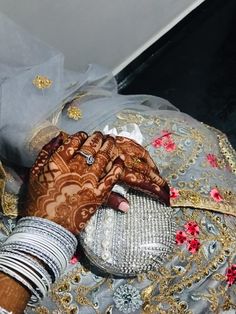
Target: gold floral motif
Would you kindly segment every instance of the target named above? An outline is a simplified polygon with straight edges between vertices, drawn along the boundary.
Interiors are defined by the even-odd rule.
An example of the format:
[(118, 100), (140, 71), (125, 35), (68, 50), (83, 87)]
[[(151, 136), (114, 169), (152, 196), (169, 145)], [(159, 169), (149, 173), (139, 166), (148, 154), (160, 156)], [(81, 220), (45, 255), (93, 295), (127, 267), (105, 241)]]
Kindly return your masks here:
[(78, 120), (82, 118), (82, 113), (80, 109), (76, 106), (71, 106), (73, 105), (69, 106), (67, 110), (67, 114), (68, 118), (76, 120)]
[(18, 202), (18, 196), (15, 195), (11, 193), (5, 192), (4, 193), (2, 196), (2, 207), (4, 215), (5, 215), (11, 218), (15, 218), (19, 215)]
[(42, 90), (48, 88), (50, 88), (53, 82), (53, 81), (48, 78), (48, 77), (40, 75), (37, 75), (33, 80), (32, 82), (35, 87)]
[(50, 314), (49, 310), (45, 307), (44, 306), (40, 306), (36, 308), (35, 309), (35, 313), (38, 314)]

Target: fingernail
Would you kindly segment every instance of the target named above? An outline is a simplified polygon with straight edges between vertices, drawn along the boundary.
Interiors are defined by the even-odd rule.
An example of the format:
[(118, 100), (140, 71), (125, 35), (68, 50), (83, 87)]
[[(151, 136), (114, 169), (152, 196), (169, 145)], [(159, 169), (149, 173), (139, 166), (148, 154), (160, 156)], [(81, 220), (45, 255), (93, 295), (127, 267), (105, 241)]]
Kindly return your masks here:
[(118, 209), (126, 213), (127, 213), (129, 209), (129, 205), (125, 202), (123, 201), (119, 204)]

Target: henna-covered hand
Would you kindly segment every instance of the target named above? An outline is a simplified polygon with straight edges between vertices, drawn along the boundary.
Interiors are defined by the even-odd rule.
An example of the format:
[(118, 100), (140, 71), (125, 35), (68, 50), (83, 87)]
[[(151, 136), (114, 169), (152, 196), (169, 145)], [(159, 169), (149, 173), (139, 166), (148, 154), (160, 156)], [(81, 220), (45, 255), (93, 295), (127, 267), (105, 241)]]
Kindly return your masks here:
[(133, 188), (144, 192), (150, 195), (159, 199), (167, 205), (169, 205), (170, 194), (169, 191), (169, 187), (167, 183), (160, 175), (159, 170), (146, 149), (136, 142), (134, 140), (119, 136), (118, 135), (115, 139), (117, 150), (118, 148), (118, 155), (123, 154), (125, 158), (124, 161), (125, 166), (121, 178), (121, 180)]
[[(71, 136), (62, 133), (48, 144), (44, 146), (31, 170), (29, 181), (28, 196), (25, 215), (31, 215), (46, 218), (55, 222), (63, 226), (75, 234), (80, 232), (85, 227), (86, 223), (95, 212), (100, 205), (106, 202), (113, 186), (119, 179), (123, 171), (123, 161), (118, 156), (114, 161), (114, 155), (116, 150), (114, 137), (103, 136), (101, 132), (96, 132), (89, 137), (83, 132), (79, 132)], [(95, 162), (91, 165), (86, 164), (86, 158), (79, 153), (79, 151), (95, 156)]]

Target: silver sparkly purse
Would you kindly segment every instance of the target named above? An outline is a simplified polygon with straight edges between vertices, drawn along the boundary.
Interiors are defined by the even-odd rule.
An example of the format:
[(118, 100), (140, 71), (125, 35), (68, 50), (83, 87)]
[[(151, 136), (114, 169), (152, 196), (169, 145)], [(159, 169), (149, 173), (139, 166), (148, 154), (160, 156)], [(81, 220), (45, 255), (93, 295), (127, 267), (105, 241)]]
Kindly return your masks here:
[(130, 208), (127, 214), (104, 207), (99, 209), (89, 222), (85, 229), (80, 235), (80, 241), (89, 260), (96, 266), (107, 273), (124, 276), (132, 276), (142, 272), (157, 269), (163, 262), (172, 249), (175, 242), (175, 232), (176, 228), (174, 218), (174, 210), (160, 203), (159, 201), (138, 192), (131, 190), (125, 195), (130, 204)]

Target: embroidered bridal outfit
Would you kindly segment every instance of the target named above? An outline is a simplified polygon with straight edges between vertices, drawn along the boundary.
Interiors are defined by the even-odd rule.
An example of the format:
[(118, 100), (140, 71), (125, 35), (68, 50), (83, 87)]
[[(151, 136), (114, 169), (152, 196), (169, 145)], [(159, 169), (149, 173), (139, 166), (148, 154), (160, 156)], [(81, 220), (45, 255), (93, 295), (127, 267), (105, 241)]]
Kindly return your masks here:
[(41, 147), (62, 130), (71, 134), (81, 130), (91, 133), (95, 130), (132, 137), (141, 143), (148, 150), (164, 178), (168, 181), (171, 192), (171, 207), (166, 207), (158, 201), (121, 186), (115, 187), (130, 200), (130, 210), (126, 215), (109, 208), (100, 208), (93, 217), (79, 237), (80, 245), (66, 272), (51, 288), (50, 292), (36, 308), (26, 308), (26, 313), (176, 313), (234, 313), (236, 306), (236, 161), (236, 153), (223, 133), (194, 119), (180, 111), (164, 99), (147, 95), (136, 95), (124, 96), (118, 94), (115, 79), (101, 67), (92, 65), (83, 73), (66, 72), (63, 67), (63, 55), (32, 37), (7, 18), (0, 15), (0, 39), (5, 44), (0, 46), (0, 155), (2, 162), (0, 170), (1, 218), (0, 226), (2, 242), (9, 236), (15, 225), (21, 198), (21, 188), (25, 167), (30, 167)]

